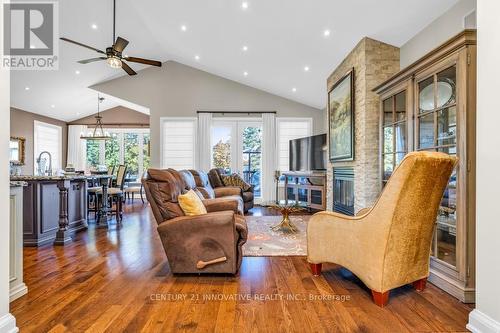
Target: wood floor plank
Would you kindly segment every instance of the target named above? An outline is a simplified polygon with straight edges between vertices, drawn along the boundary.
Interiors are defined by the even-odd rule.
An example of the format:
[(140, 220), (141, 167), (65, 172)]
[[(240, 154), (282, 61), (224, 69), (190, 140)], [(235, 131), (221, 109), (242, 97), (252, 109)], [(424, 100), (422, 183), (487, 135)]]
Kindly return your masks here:
[[(76, 235), (73, 242), (64, 247), (48, 246), (24, 249), (25, 280), (29, 289), (28, 294), (11, 303), (11, 312), (15, 315), (21, 332), (261, 332), (465, 332), (468, 314), (474, 307), (463, 304), (430, 284), (424, 292), (418, 293), (410, 287), (399, 288), (392, 293), (388, 306), (382, 309), (373, 304), (368, 289), (350, 272), (333, 264), (324, 264), (321, 276), (314, 278), (304, 257), (244, 257), (239, 275), (172, 275), (148, 207), (136, 201), (134, 205), (126, 205), (122, 228), (113, 225), (109, 230), (95, 228), (91, 221), (89, 229)], [(276, 213), (262, 208), (255, 208), (250, 214), (265, 215)], [(331, 298), (342, 296), (344, 301)]]

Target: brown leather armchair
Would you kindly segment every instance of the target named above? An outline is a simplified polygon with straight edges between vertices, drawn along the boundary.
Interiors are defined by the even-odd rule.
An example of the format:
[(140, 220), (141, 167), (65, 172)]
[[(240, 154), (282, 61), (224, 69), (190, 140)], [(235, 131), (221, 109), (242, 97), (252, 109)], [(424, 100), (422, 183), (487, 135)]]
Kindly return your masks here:
[(346, 267), (362, 280), (371, 291), (375, 303), (382, 307), (388, 302), (390, 290), (411, 283), (418, 290), (423, 290), (428, 276), (432, 235), (440, 202), (457, 159), (444, 153), (432, 152), (414, 152), (407, 155), (391, 176), (380, 197), (372, 208), (363, 210), (353, 217), (331, 212), (321, 212), (313, 215), (308, 224), (307, 232), (308, 252), (308, 260), (314, 275), (320, 275), (322, 262), (330, 262)]
[(203, 201), (208, 213), (203, 215), (193, 216), (185, 216), (177, 201), (178, 196), (189, 187), (181, 173), (171, 169), (167, 170), (149, 169), (146, 177), (142, 180), (147, 198), (150, 204), (154, 216), (158, 224), (157, 227), (172, 273), (236, 273), (241, 265), (242, 255), (242, 245), (247, 241), (247, 227), (244, 218), (240, 213), (238, 200), (216, 199), (208, 199)]
[[(224, 173), (224, 170), (219, 168), (213, 168), (208, 173), (208, 177), (209, 183), (216, 193), (218, 191), (222, 192), (226, 188), (232, 188), (230, 187), (226, 187), (223, 182), (221, 177)], [(239, 195), (242, 197), (244, 205), (244, 213), (248, 212), (250, 209), (254, 207), (254, 187), (253, 184), (248, 191), (244, 191), (238, 188), (240, 192)]]

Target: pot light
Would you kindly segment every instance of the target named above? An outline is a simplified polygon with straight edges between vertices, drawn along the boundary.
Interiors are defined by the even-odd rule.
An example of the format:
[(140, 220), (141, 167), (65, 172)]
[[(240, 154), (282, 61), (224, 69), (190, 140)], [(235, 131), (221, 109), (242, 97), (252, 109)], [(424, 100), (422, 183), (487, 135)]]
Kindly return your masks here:
[(200, 60), (200, 56), (199, 55), (195, 55), (195, 57), (194, 57), (196, 61), (199, 61)]
[(55, 105), (53, 104), (52, 103), (51, 108), (55, 108)]
[(246, 45), (242, 47), (242, 50), (246, 52), (247, 50), (248, 52), (248, 48)]
[(309, 66), (305, 66), (304, 69), (305, 72), (308, 72), (310, 70)]
[(331, 32), (329, 31), (331, 30), (326, 29), (325, 31), (324, 29), (323, 36), (325, 37), (329, 37)]
[(79, 75), (80, 73), (79, 69), (78, 71), (77, 69), (75, 72), (76, 75)]
[(36, 46), (34, 45), (30, 45), (30, 49), (36, 49)]
[(187, 26), (186, 25), (182, 25), (180, 28), (181, 30), (185, 32), (186, 30), (187, 32)]
[(248, 76), (248, 72), (244, 71), (246, 72), (243, 72), (244, 77), (245, 76)]
[(95, 24), (91, 24), (91, 28), (94, 30), (97, 30), (98, 28), (99, 27)]
[(26, 86), (25, 89), (27, 91), (31, 90), (30, 89), (30, 87)]
[(249, 9), (248, 8), (248, 2), (242, 2), (241, 6), (243, 10)]
[(296, 92), (298, 90), (295, 88), (296, 87), (292, 88), (292, 92)]

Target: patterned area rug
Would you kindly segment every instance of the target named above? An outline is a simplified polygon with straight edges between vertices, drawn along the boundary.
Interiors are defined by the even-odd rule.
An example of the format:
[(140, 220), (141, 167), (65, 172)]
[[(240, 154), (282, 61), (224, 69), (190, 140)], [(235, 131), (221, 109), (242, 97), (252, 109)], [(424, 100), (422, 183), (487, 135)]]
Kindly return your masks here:
[(307, 255), (307, 241), (306, 236), (307, 222), (311, 216), (291, 216), (290, 218), (293, 224), (297, 226), (300, 232), (295, 233), (290, 233), (283, 231), (274, 231), (269, 228), (277, 224), (281, 221), (281, 216), (247, 216), (246, 219), (248, 227), (248, 238), (247, 242), (243, 247), (243, 256), (303, 256)]

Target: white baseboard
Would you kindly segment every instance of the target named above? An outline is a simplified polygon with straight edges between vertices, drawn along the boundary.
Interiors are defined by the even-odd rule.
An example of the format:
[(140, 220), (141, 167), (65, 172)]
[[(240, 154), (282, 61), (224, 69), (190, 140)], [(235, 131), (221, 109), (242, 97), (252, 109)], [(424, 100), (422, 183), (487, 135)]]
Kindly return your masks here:
[(16, 333), (20, 331), (16, 325), (16, 320), (14, 316), (13, 316), (9, 313), (6, 314), (0, 317), (0, 332), (3, 333)]
[(469, 315), (469, 321), (465, 328), (469, 329), (472, 333), (500, 333), (500, 323), (478, 310), (474, 309)]
[(25, 283), (22, 283), (18, 285), (11, 289), (10, 288), (9, 301), (11, 302), (24, 295), (27, 294), (28, 290), (28, 289)]

